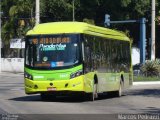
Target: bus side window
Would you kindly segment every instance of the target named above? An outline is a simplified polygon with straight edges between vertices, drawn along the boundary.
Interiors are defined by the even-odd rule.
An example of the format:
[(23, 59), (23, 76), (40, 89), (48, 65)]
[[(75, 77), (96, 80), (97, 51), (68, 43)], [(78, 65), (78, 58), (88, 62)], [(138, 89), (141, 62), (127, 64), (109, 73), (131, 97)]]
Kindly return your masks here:
[(90, 45), (87, 39), (85, 39), (84, 46), (84, 67), (85, 73), (87, 73), (91, 71), (91, 50)]

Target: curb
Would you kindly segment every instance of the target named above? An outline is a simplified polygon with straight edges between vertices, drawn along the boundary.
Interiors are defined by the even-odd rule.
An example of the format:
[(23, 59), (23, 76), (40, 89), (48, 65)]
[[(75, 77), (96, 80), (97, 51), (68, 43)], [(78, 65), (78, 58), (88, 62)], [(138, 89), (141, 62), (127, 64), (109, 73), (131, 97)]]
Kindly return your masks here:
[(133, 82), (133, 85), (154, 85), (157, 84), (155, 85), (160, 84), (160, 81), (153, 81), (151, 82)]

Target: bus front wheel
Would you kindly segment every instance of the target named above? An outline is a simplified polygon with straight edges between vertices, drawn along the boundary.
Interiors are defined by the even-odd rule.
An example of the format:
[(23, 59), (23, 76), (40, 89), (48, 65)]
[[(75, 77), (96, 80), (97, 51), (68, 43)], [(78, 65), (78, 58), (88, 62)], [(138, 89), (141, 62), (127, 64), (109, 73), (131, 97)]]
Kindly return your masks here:
[(45, 101), (46, 100), (55, 99), (56, 96), (52, 94), (45, 93), (41, 93), (40, 96), (42, 101), (43, 99)]
[(48, 100), (48, 95), (46, 93), (42, 93), (40, 94), (41, 100)]

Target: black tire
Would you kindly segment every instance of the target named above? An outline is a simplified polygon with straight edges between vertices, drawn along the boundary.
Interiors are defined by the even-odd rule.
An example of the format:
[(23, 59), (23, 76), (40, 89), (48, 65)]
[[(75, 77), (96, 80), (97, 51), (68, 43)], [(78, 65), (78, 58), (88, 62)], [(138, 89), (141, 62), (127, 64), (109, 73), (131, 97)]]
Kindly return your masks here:
[(48, 100), (48, 95), (46, 93), (42, 93), (40, 94), (41, 100), (46, 101), (44, 100)]
[(55, 95), (46, 93), (41, 93), (40, 96), (41, 96), (41, 100), (45, 101), (48, 100), (55, 99), (57, 97)]

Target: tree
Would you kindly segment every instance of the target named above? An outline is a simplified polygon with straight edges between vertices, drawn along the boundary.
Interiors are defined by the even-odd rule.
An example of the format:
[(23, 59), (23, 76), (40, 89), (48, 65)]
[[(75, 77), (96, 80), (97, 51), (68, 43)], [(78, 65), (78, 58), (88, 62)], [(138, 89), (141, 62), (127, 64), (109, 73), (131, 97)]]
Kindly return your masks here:
[[(32, 3), (32, 0), (18, 0), (20, 1), (12, 0), (5, 0), (7, 1), (2, 1), (2, 11), (4, 11), (4, 14), (2, 16), (2, 38), (4, 45), (5, 52), (9, 52), (9, 48), (8, 50), (9, 44), (11, 39), (16, 38), (22, 38), (31, 27), (32, 25), (32, 19), (30, 14), (34, 4), (30, 4)], [(20, 24), (22, 20), (26, 24)]]
[[(149, 21), (147, 24), (148, 28), (150, 28), (151, 8), (151, 0), (44, 0), (40, 0), (41, 9), (40, 13), (41, 17), (41, 23), (47, 22), (62, 21), (72, 21), (72, 8), (73, 10), (72, 2), (74, 1), (75, 3), (75, 17), (76, 21), (83, 21), (100, 26), (104, 26), (104, 17), (106, 13), (111, 15), (111, 20), (120, 20), (135, 19), (137, 20), (142, 17), (146, 17)], [(2, 20), (2, 37), (4, 42), (4, 39), (7, 44), (11, 38), (24, 36), (26, 32), (34, 26), (34, 17), (33, 19), (35, 8), (35, 1), (31, 0), (3, 0), (2, 3), (2, 9), (3, 13)], [(137, 29), (140, 29), (139, 28), (138, 24), (111, 24), (111, 28), (116, 29), (123, 31), (129, 31), (129, 32), (134, 39), (134, 44), (138, 44), (139, 37), (138, 34)], [(157, 12), (157, 16), (160, 16), (160, 9), (159, 4), (160, 6), (160, 1), (158, 0), (157, 1), (156, 8)], [(146, 31), (148, 32), (147, 37), (150, 37), (150, 31)]]
[(61, 21), (72, 21), (72, 0), (46, 0), (48, 1), (44, 0), (41, 0), (41, 19), (42, 21), (40, 22), (46, 22)]

